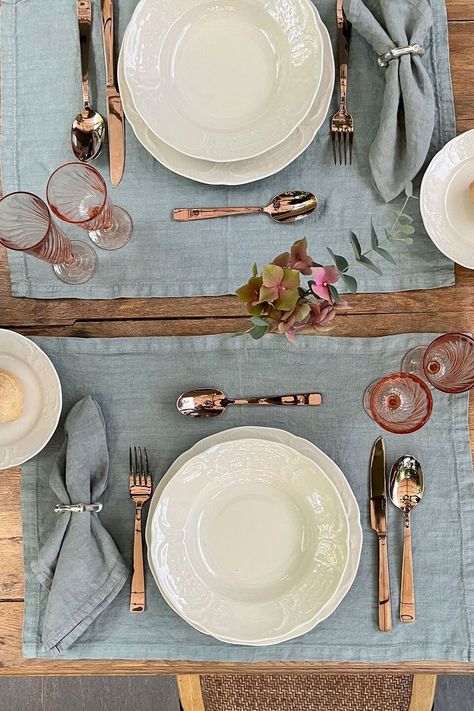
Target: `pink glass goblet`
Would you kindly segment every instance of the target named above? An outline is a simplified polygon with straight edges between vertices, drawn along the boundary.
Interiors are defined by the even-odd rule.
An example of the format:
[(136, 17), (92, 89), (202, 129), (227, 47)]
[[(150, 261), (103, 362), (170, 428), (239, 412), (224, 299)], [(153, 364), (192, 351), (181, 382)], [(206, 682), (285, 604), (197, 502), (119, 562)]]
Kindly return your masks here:
[(379, 426), (388, 431), (397, 434), (408, 434), (416, 431), (425, 425), (431, 415), (433, 403), (431, 392), (425, 383), (417, 376), (405, 373), (393, 373), (369, 385), (364, 395), (364, 407), (367, 413)]
[(437, 338), (427, 346), (418, 346), (407, 353), (402, 362), (402, 371), (414, 373), (427, 382), (430, 386), (447, 393), (456, 394), (468, 391), (474, 387), (474, 338), (461, 333), (448, 333)]
[(71, 241), (55, 224), (47, 206), (39, 197), (27, 192), (16, 192), (7, 195), (0, 200), (0, 243), (8, 249), (24, 252), (53, 265), (53, 270), (58, 278), (67, 284), (81, 284), (86, 282), (95, 274), (97, 261), (96, 253), (91, 246), (80, 241)]
[(48, 182), (46, 192), (49, 205), (54, 214), (62, 220), (75, 225), (87, 231), (92, 241), (99, 247), (106, 250), (113, 250), (121, 248), (130, 240), (133, 230), (133, 224), (130, 215), (123, 209), (111, 203), (106, 184), (100, 173), (90, 165), (78, 162), (72, 162), (60, 166), (51, 176)]

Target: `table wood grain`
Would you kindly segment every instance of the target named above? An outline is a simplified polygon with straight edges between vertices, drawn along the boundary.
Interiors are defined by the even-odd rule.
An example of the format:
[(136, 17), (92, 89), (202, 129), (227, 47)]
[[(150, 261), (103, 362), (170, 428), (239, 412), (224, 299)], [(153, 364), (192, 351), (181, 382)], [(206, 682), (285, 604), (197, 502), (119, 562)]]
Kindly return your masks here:
[[(239, 664), (176, 662), (172, 661), (48, 660), (24, 660), (21, 655), (21, 632), (23, 605), (22, 531), (20, 513), (20, 468), (0, 473), (0, 674), (23, 675), (241, 673), (335, 672), (361, 672), (474, 673), (474, 664), (467, 664), (431, 661), (393, 664), (299, 663), (282, 662)], [(13, 298), (10, 294), (9, 274), (4, 250), (0, 254), (0, 327), (11, 328), (26, 335), (44, 335), (98, 337), (211, 334), (242, 330), (246, 322), (245, 311), (234, 296), (187, 298), (92, 300), (38, 300)], [(456, 286), (430, 291), (417, 291), (383, 295), (361, 294), (350, 297), (350, 314), (338, 316), (332, 336), (378, 336), (405, 332), (474, 331), (474, 272), (456, 267)], [(458, 133), (474, 127), (474, 74), (472, 70), (472, 49), (474, 45), (474, 0), (447, 0), (451, 64)], [(470, 403), (470, 429), (474, 434), (474, 406)]]

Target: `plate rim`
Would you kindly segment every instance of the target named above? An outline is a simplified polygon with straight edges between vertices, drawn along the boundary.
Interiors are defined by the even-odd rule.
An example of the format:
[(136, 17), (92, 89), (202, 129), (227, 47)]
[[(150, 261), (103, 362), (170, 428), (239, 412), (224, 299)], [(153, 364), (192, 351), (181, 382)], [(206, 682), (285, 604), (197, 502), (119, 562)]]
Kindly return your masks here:
[[(23, 456), (18, 460), (14, 459), (10, 460), (6, 466), (0, 465), (0, 472), (12, 467), (18, 466), (35, 457), (48, 443), (54, 434), (58, 425), (62, 410), (62, 388), (59, 376), (49, 356), (33, 341), (29, 338), (9, 329), (0, 328), (0, 338), (6, 334), (10, 338), (20, 343), (28, 342), (33, 349), (44, 361), (50, 369), (50, 372), (57, 387), (57, 410), (53, 418), (54, 425), (49, 433), (45, 437), (43, 442), (39, 447), (35, 448)], [(7, 450), (8, 446), (0, 445), (0, 454), (3, 449)], [(38, 418), (38, 422), (42, 420), (42, 415)]]

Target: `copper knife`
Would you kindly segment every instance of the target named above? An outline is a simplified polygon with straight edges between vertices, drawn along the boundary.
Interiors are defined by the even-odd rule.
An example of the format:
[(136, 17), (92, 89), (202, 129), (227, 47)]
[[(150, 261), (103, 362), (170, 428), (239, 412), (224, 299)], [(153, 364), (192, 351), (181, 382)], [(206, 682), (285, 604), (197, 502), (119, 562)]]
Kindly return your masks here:
[(115, 188), (120, 182), (123, 176), (125, 159), (125, 131), (124, 116), (121, 98), (117, 87), (114, 60), (114, 33), (113, 10), (113, 0), (101, 0), (103, 41), (104, 48), (106, 75), (107, 111), (108, 125), (109, 161), (110, 176), (112, 184)]
[(383, 439), (379, 437), (375, 442), (372, 449), (370, 464), (370, 512), (371, 526), (378, 538), (379, 562), (378, 603), (378, 612), (379, 630), (387, 632), (392, 630), (392, 620), (390, 586), (388, 552), (387, 529), (387, 506), (385, 464), (385, 448)]

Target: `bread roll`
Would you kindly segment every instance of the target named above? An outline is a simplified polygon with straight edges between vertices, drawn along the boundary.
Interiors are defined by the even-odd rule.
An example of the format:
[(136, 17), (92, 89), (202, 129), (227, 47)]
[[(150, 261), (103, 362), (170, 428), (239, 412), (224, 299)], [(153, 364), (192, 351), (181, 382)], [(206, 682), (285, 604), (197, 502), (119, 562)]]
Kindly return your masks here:
[(0, 369), (0, 424), (11, 422), (16, 420), (22, 415), (24, 400), (24, 395), (22, 383), (14, 374), (6, 370)]

